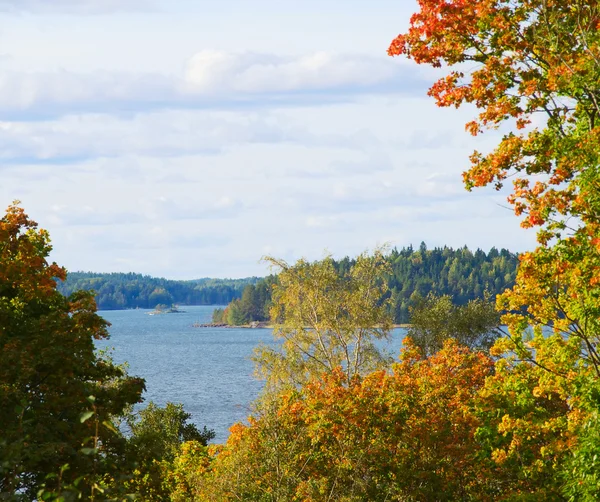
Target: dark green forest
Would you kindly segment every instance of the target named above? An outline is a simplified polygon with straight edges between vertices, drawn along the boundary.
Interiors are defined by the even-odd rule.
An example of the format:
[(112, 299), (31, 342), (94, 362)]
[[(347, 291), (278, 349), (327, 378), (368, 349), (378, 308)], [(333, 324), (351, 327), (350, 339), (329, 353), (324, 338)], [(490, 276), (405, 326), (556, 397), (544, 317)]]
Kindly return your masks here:
[(98, 308), (102, 310), (111, 310), (135, 308), (153, 308), (159, 304), (210, 305), (224, 305), (241, 296), (244, 288), (248, 285), (257, 283), (260, 279), (256, 277), (237, 279), (216, 279), (206, 278), (185, 281), (179, 280), (171, 280), (132, 273), (110, 273), (70, 272), (65, 282), (59, 282), (58, 287), (59, 291), (67, 296), (78, 290), (95, 290)]
[[(478, 248), (474, 253), (466, 247), (455, 249), (448, 247), (428, 249), (425, 243), (421, 243), (417, 250), (410, 246), (399, 250), (395, 248), (387, 255), (391, 271), (387, 278), (391, 293), (394, 318), (395, 323), (407, 323), (409, 319), (409, 308), (415, 305), (418, 300), (432, 293), (438, 296), (449, 295), (457, 305), (463, 305), (472, 300), (484, 297), (486, 293), (493, 297), (514, 285), (518, 260), (518, 255), (505, 249), (498, 250), (494, 247), (487, 253)], [(217, 309), (214, 314), (213, 322), (241, 325), (254, 321), (269, 321), (272, 284), (276, 282), (276, 277), (270, 276), (262, 280), (246, 285), (240, 298), (234, 299), (226, 309)], [(332, 261), (340, 274), (346, 274), (355, 263), (355, 259), (347, 258)]]

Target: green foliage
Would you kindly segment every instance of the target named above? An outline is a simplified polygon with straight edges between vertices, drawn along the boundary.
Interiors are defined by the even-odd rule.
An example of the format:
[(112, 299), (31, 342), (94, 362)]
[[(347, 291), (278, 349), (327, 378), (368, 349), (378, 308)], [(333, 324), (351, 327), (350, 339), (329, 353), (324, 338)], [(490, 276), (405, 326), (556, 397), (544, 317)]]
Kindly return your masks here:
[(594, 502), (600, 499), (600, 419), (598, 412), (594, 412), (581, 428), (578, 435), (577, 444), (572, 453), (571, 457), (566, 464), (564, 471), (566, 481), (563, 492), (567, 496), (569, 501), (576, 502)]
[(256, 283), (260, 280), (255, 277), (240, 279), (201, 279), (189, 281), (177, 281), (131, 273), (114, 273), (106, 274), (86, 272), (70, 272), (65, 281), (59, 283), (58, 290), (67, 296), (77, 290), (94, 290), (98, 308), (108, 310), (114, 309), (143, 308), (153, 308), (156, 304), (211, 305), (226, 304), (233, 300), (241, 297), (243, 290), (247, 285)]
[[(486, 291), (492, 296), (500, 293), (514, 284), (518, 260), (518, 256), (504, 249), (499, 251), (493, 247), (488, 253), (478, 250), (473, 253), (465, 247), (456, 250), (446, 247), (429, 250), (423, 242), (417, 251), (411, 246), (400, 250), (394, 249), (384, 257), (389, 269), (386, 275), (387, 286), (390, 292), (390, 305), (395, 323), (409, 323), (409, 310), (419, 298), (425, 297), (430, 293), (439, 296), (449, 295), (457, 305), (463, 305), (474, 299), (483, 299)], [(236, 306), (244, 322), (268, 320), (272, 291), (278, 277), (270, 276), (247, 288), (247, 300)], [(333, 267), (341, 275), (345, 275), (356, 261), (347, 257), (338, 261), (332, 260)]]
[(60, 492), (61, 486), (75, 486), (86, 497), (91, 497), (108, 478), (116, 480), (122, 477), (121, 461), (125, 442), (113, 425), (113, 417), (120, 415), (129, 406), (140, 401), (145, 382), (141, 379), (126, 376), (124, 370), (95, 352), (94, 339), (108, 338), (106, 321), (96, 314), (96, 306), (90, 293), (82, 291), (74, 293), (67, 298), (56, 290), (56, 279), (64, 279), (65, 270), (46, 261), (51, 249), (48, 234), (27, 217), (21, 209), (14, 204), (0, 221), (0, 495), (6, 499), (20, 493), (24, 499), (33, 500), (41, 489), (49, 493)]
[(225, 309), (220, 308), (216, 308), (213, 310), (212, 317), (212, 323), (219, 324), (226, 323), (226, 319), (224, 315)]
[(183, 410), (183, 404), (176, 404), (168, 402), (164, 408), (158, 406), (151, 401), (147, 406), (136, 413), (131, 414), (126, 417), (126, 422), (130, 430), (131, 434), (128, 440), (129, 447), (136, 451), (138, 460), (147, 459), (172, 460), (177, 452), (182, 442), (187, 441), (196, 441), (206, 446), (215, 435), (214, 431), (209, 430), (205, 427), (201, 431), (192, 423), (187, 422), (192, 416)]
[(171, 488), (166, 481), (169, 476), (169, 472), (173, 470), (173, 463), (183, 442), (192, 441), (204, 446), (216, 435), (205, 427), (200, 431), (194, 424), (188, 422), (192, 415), (185, 412), (181, 404), (167, 403), (164, 409), (150, 402), (147, 407), (134, 414), (127, 415), (126, 421), (131, 433), (126, 444), (131, 458), (137, 465), (133, 479), (128, 483), (128, 487), (145, 500), (171, 500), (170, 494)]
[(487, 472), (478, 461), (474, 433), (477, 423), (470, 411), (474, 397), (492, 371), (492, 362), (485, 354), (472, 352), (450, 340), (442, 350), (430, 358), (424, 358), (408, 342), (401, 361), (393, 366), (393, 372), (377, 371), (362, 377), (356, 376), (349, 384), (342, 368), (316, 376), (300, 388), (262, 397), (247, 427), (236, 423), (227, 442), (213, 453), (210, 465), (202, 464), (196, 469), (196, 477), (186, 485), (189, 500), (210, 501), (256, 500), (260, 501), (291, 500), (316, 502), (339, 501), (351, 502), (388, 500), (425, 501), (491, 500), (483, 490)]
[(227, 324), (235, 326), (243, 325), (247, 323), (248, 319), (242, 309), (240, 300), (233, 300), (228, 306), (226, 310), (226, 320)]
[(592, 502), (600, 499), (600, 385), (594, 377), (590, 379), (582, 379), (578, 393), (581, 397), (580, 406), (588, 412), (585, 418), (579, 425), (576, 434), (577, 439), (563, 470), (564, 484), (563, 492), (571, 502)]
[(456, 306), (449, 295), (438, 297), (431, 293), (425, 298), (417, 299), (414, 306), (410, 308), (410, 326), (407, 333), (418, 347), (427, 355), (431, 355), (441, 349), (445, 340), (452, 337), (460, 344), (475, 350), (489, 351), (494, 342), (502, 333), (500, 329), (500, 314), (495, 310), (495, 305), (487, 296), (482, 299), (470, 300), (466, 305)]
[(342, 275), (338, 273), (331, 258), (312, 263), (301, 260), (292, 266), (273, 258), (266, 259), (281, 270), (273, 294), (271, 316), (276, 322), (273, 333), (275, 338), (284, 340), (281, 347), (276, 349), (264, 346), (258, 349), (255, 358), (261, 375), (267, 378), (268, 383), (275, 386), (301, 384), (316, 375), (333, 371), (338, 366), (342, 367), (349, 383), (355, 376), (378, 367), (385, 361), (372, 341), (388, 337), (392, 326), (385, 277), (388, 267), (381, 251), (376, 251), (372, 257), (364, 253), (358, 257), (348, 271)]
[(598, 403), (591, 406), (588, 394), (597, 392), (600, 375), (600, 190), (600, 87), (600, 2), (596, 0), (474, 0), (419, 0), (419, 11), (412, 15), (407, 33), (400, 34), (390, 45), (389, 55), (402, 55), (444, 70), (429, 92), (439, 106), (475, 106), (479, 113), (465, 128), (475, 136), (487, 129), (505, 129), (496, 146), (470, 155), (471, 167), (462, 175), (466, 188), (512, 185), (508, 199), (524, 228), (537, 228), (538, 248), (522, 254), (514, 286), (496, 298), (509, 334), (497, 340), (491, 352), (498, 357), (495, 373), (480, 396), (482, 455), (493, 461), (497, 470), (497, 496), (512, 500), (564, 500), (565, 493), (571, 500), (598, 500)]
[[(187, 441), (182, 444), (169, 472), (166, 477), (166, 483), (168, 484), (170, 500), (174, 502), (186, 502), (199, 500), (197, 496), (197, 489), (199, 484), (204, 484), (204, 477), (208, 469), (210, 469), (211, 458), (209, 451), (214, 448), (209, 448), (196, 441)], [(213, 500), (216, 500), (216, 494), (212, 493)]]

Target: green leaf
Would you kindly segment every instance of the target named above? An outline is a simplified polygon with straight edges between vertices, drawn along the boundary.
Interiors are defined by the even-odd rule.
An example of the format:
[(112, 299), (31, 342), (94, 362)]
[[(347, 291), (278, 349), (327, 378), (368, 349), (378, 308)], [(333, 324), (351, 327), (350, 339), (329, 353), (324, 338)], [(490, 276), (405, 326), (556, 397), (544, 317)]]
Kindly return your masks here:
[(111, 422), (107, 421), (103, 421), (102, 423), (107, 429), (116, 434), (120, 433), (119, 432)]
[(94, 411), (87, 411), (80, 414), (80, 422), (83, 423), (88, 420), (88, 419), (94, 415)]

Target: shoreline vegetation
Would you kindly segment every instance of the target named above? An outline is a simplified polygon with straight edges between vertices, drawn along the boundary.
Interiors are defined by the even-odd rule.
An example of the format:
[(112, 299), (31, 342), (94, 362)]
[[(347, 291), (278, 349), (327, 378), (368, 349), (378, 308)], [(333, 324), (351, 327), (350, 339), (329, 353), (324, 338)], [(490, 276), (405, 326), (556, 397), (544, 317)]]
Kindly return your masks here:
[[(93, 291), (98, 310), (153, 309), (157, 304), (194, 306), (203, 305), (223, 306), (221, 317), (213, 318), (213, 322), (241, 326), (255, 322), (269, 321), (273, 287), (279, 282), (276, 275), (238, 279), (215, 279), (207, 278), (183, 281), (152, 277), (133, 273), (111, 273), (69, 272), (65, 281), (58, 281), (57, 288), (65, 297), (79, 290)], [(493, 247), (487, 252), (480, 249), (473, 251), (465, 246), (456, 249), (446, 246), (429, 249), (423, 241), (417, 248), (410, 246), (391, 250), (384, 256), (391, 272), (385, 277), (388, 285), (394, 322), (400, 324), (409, 322), (409, 309), (430, 293), (438, 296), (449, 295), (460, 306), (472, 300), (483, 298), (486, 292), (493, 297), (514, 284), (518, 262), (518, 254)], [(354, 258), (346, 257), (342, 259), (331, 259), (337, 273), (344, 274), (354, 265)]]
[(93, 291), (97, 306), (99, 310), (121, 310), (141, 308), (146, 309), (152, 309), (158, 304), (173, 305), (226, 305), (234, 299), (241, 297), (244, 289), (247, 285), (254, 284), (263, 279), (256, 277), (251, 277), (239, 279), (222, 279), (204, 278), (193, 280), (173, 280), (134, 273), (106, 273), (84, 272), (68, 272), (66, 280), (58, 281), (57, 288), (65, 297), (79, 290)]
[[(505, 249), (491, 248), (487, 253), (479, 249), (473, 252), (465, 246), (455, 249), (446, 246), (429, 249), (423, 241), (417, 249), (409, 246), (399, 250), (395, 248), (381, 255), (386, 269), (383, 279), (387, 286), (386, 295), (393, 322), (397, 324), (407, 324), (410, 320), (410, 310), (414, 308), (430, 294), (438, 297), (449, 296), (456, 305), (465, 305), (472, 301), (492, 298), (514, 285), (519, 256)], [(211, 321), (216, 324), (227, 324), (233, 326), (241, 326), (256, 322), (268, 322), (272, 320), (271, 311), (274, 290), (280, 285), (279, 275), (271, 275), (253, 284), (249, 284), (244, 288), (240, 298), (235, 298), (224, 308), (216, 308)], [(346, 258), (339, 260), (328, 257), (336, 273), (342, 277), (355, 265), (356, 259)]]
[[(224, 323), (199, 323), (197, 322), (192, 324), (192, 327), (197, 328), (216, 328), (239, 329), (274, 329), (275, 325), (270, 322), (253, 322), (248, 324), (240, 325), (231, 325)], [(408, 323), (402, 323), (398, 324), (394, 324), (391, 329), (409, 329), (412, 325)]]

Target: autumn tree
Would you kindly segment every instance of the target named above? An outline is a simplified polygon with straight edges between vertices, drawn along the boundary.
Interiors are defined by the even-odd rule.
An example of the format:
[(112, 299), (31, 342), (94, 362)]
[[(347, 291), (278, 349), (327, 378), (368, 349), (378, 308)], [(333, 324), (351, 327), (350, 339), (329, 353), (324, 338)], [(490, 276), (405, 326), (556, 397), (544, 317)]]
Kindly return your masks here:
[(248, 425), (235, 424), (227, 442), (207, 455), (195, 449), (197, 462), (187, 474), (186, 491), (190, 500), (222, 501), (241, 500), (363, 501), (368, 500), (490, 500), (485, 479), (491, 464), (481, 464), (478, 455), (478, 444), (475, 435), (479, 420), (471, 411), (476, 394), (492, 371), (492, 361), (484, 353), (475, 353), (451, 340), (432, 357), (426, 359), (408, 339), (400, 361), (393, 366), (393, 372), (378, 370), (363, 376), (355, 375), (349, 384), (341, 366), (310, 380), (300, 388), (286, 390), (250, 418)]
[(283, 341), (280, 348), (260, 347), (255, 356), (259, 373), (266, 378), (268, 383), (276, 386), (302, 384), (315, 375), (332, 372), (336, 367), (342, 367), (348, 384), (353, 377), (374, 370), (383, 363), (384, 359), (374, 342), (388, 336), (392, 326), (385, 276), (388, 267), (381, 251), (376, 251), (373, 255), (361, 254), (347, 273), (337, 273), (330, 256), (313, 264), (302, 259), (292, 266), (281, 260), (266, 258), (271, 264), (280, 269), (279, 282), (274, 286), (271, 313), (271, 319), (276, 323), (273, 332), (275, 338)]
[(475, 350), (489, 351), (497, 337), (501, 335), (500, 324), (500, 316), (496, 310), (494, 304), (488, 297), (470, 301), (464, 305), (455, 305), (449, 295), (439, 296), (430, 294), (426, 297), (419, 299), (414, 306), (410, 308), (410, 325), (407, 332), (414, 342), (426, 355), (430, 355), (441, 349), (445, 340), (452, 338), (461, 344)]
[[(500, 399), (489, 413), (502, 415), (502, 420), (487, 430), (497, 443), (493, 453), (499, 466), (513, 465), (522, 477), (518, 479), (525, 491), (539, 497), (558, 497), (562, 481), (571, 499), (598, 499), (600, 488), (593, 475), (585, 466), (585, 460), (600, 454), (600, 446), (591, 431), (599, 410), (598, 400), (588, 399), (595, 391), (600, 374), (600, 183), (600, 29), (600, 2), (596, 0), (419, 0), (420, 11), (413, 15), (407, 32), (396, 37), (388, 51), (390, 55), (404, 55), (420, 63), (451, 70), (428, 90), (439, 106), (460, 106), (468, 102), (479, 108), (479, 115), (465, 126), (473, 135), (501, 127), (506, 132), (492, 152), (474, 152), (464, 178), (467, 189), (493, 184), (498, 190), (510, 179), (513, 187), (508, 200), (526, 228), (537, 228), (538, 248), (522, 255), (515, 286), (498, 297), (498, 307), (508, 313), (502, 317), (509, 329), (509, 336), (499, 342), (496, 353), (509, 356), (499, 362), (498, 378), (489, 381), (491, 399)], [(538, 403), (556, 402), (561, 411), (547, 416), (535, 412)], [(555, 478), (570, 454), (574, 456), (561, 481)], [(516, 397), (523, 407), (512, 406)]]
[(41, 229), (16, 205), (11, 205), (0, 222), (0, 498), (35, 500), (39, 491), (60, 497), (63, 486), (75, 487), (78, 493), (88, 499), (100, 494), (103, 486), (119, 480), (123, 474), (120, 463), (125, 441), (114, 426), (112, 417), (121, 414), (126, 407), (141, 400), (144, 383), (142, 379), (125, 376), (124, 370), (96, 353), (93, 340), (107, 338), (107, 322), (97, 315), (93, 296), (87, 292), (77, 292), (66, 298), (57, 291), (57, 280), (64, 280), (66, 272), (56, 264), (46, 261), (51, 250), (48, 233)]
[(487, 154), (476, 152), (471, 157), (472, 166), (463, 174), (467, 189), (492, 184), (500, 189), (507, 179), (512, 179), (513, 189), (509, 199), (517, 215), (524, 215), (522, 226), (538, 228), (539, 246), (534, 252), (523, 254), (515, 288), (500, 298), (500, 307), (515, 311), (524, 308), (525, 324), (521, 322), (522, 315), (504, 317), (514, 335), (519, 339), (525, 325), (552, 325), (556, 331), (580, 339), (582, 355), (600, 373), (600, 359), (597, 352), (600, 316), (598, 297), (600, 293), (600, 184), (598, 160), (600, 152), (600, 90), (597, 84), (600, 79), (600, 5), (599, 1), (495, 0), (462, 1), (420, 0), (420, 12), (413, 15), (408, 32), (397, 37), (388, 50), (390, 55), (405, 55), (419, 63), (457, 68), (431, 86), (429, 93), (440, 106), (458, 106), (472, 102), (481, 112), (466, 128), (475, 135), (509, 122), (513, 130), (504, 135), (495, 149)]

